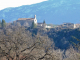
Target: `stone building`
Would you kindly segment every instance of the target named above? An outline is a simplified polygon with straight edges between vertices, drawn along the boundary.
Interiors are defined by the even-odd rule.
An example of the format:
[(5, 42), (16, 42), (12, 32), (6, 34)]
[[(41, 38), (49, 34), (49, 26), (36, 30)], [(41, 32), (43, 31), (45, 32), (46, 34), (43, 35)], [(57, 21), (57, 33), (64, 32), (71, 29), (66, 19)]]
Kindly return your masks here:
[(80, 24), (74, 24), (74, 28), (79, 28), (80, 26)]
[(37, 21), (36, 16), (35, 14), (34, 18), (20, 18), (17, 20), (16, 21), (16, 22), (21, 24), (21, 26), (25, 26), (30, 27), (32, 24), (33, 21), (37, 26)]
[(63, 23), (63, 28), (74, 28), (74, 23)]
[(72, 23), (64, 23), (60, 25), (57, 27), (65, 29), (66, 28), (74, 28), (74, 24)]

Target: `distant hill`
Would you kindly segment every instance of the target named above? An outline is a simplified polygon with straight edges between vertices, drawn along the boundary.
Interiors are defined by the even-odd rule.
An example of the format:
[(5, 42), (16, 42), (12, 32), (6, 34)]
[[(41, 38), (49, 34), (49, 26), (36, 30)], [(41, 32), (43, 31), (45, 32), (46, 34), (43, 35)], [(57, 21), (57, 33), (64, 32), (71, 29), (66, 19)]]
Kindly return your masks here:
[(11, 22), (18, 19), (19, 18), (30, 18), (34, 17), (35, 13), (37, 16), (38, 23), (39, 22), (43, 22), (44, 18), (46, 22), (46, 23), (50, 24), (48, 23), (55, 24), (61, 24), (65, 22), (78, 23), (79, 23), (80, 17), (80, 1), (78, 0), (49, 0), (47, 1), (46, 1), (39, 3), (31, 5), (24, 5), (19, 7), (11, 8), (7, 8), (0, 11), (0, 20), (3, 19), (4, 19), (8, 22)]

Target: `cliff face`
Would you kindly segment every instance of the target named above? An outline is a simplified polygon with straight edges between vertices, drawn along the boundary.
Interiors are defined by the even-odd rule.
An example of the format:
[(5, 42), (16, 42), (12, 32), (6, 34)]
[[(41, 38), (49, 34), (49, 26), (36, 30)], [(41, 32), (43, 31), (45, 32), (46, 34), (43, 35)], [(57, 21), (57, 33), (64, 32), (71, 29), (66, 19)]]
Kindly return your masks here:
[(31, 5), (26, 5), (18, 7), (12, 8), (7, 8), (3, 10), (0, 11), (0, 20), (3, 19), (4, 19), (8, 22), (10, 22), (18, 19), (19, 18), (29, 18), (34, 17), (35, 13), (37, 16), (38, 23), (39, 22), (43, 22), (44, 18), (46, 22), (46, 23), (61, 24), (65, 22), (78, 23), (80, 19), (80, 1), (78, 0), (73, 0), (75, 1), (71, 0), (67, 1), (69, 0), (49, 0), (47, 1), (46, 1), (39, 3)]

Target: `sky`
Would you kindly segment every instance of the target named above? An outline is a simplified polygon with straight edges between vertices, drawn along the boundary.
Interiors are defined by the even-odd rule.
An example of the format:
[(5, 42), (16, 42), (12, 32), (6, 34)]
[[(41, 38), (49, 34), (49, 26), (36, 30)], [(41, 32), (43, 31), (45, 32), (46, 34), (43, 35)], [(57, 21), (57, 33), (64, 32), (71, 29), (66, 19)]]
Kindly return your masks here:
[(42, 2), (44, 1), (48, 1), (46, 0), (0, 0), (0, 10), (10, 7), (16, 7), (24, 5), (29, 5)]

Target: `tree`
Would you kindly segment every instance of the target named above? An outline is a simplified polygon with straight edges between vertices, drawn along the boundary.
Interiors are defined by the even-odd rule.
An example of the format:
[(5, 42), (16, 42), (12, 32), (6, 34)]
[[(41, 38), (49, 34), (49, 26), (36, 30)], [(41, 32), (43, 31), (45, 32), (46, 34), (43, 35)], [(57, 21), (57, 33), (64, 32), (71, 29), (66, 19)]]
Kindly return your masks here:
[(37, 26), (34, 22), (33, 20), (31, 28), (36, 28)]
[(2, 19), (2, 24), (1, 24), (3, 28), (6, 27), (6, 23), (4, 19)]
[(13, 31), (11, 32), (10, 33), (10, 29), (5, 29), (6, 34), (4, 34), (4, 31), (0, 31), (1, 35), (0, 33), (0, 58), (4, 57), (6, 60), (43, 60), (41, 59), (49, 60), (53, 60), (53, 57), (51, 53), (53, 53), (51, 51), (52, 47), (51, 49), (53, 43), (52, 42), (48, 37), (49, 36), (42, 36), (42, 37), (38, 34), (39, 35), (35, 35), (35, 37), (32, 37), (29, 31), (25, 31), (25, 28), (15, 28), (11, 29)]
[(0, 22), (0, 28), (1, 26), (1, 20)]
[(43, 24), (43, 28), (46, 28), (46, 24), (44, 19)]
[(76, 39), (78, 43), (77, 44), (71, 41), (71, 42), (75, 45), (76, 49), (77, 47), (80, 52), (80, 39), (76, 38), (77, 37), (72, 36), (72, 38)]
[(43, 24), (45, 24), (45, 20), (44, 19)]
[(78, 60), (79, 59), (80, 60), (80, 53), (79, 54), (80, 50), (80, 39), (77, 38), (73, 36), (71, 37), (77, 40), (77, 43), (71, 41), (73, 44), (75, 48), (77, 48), (78, 53), (76, 54), (77, 58), (76, 60)]

